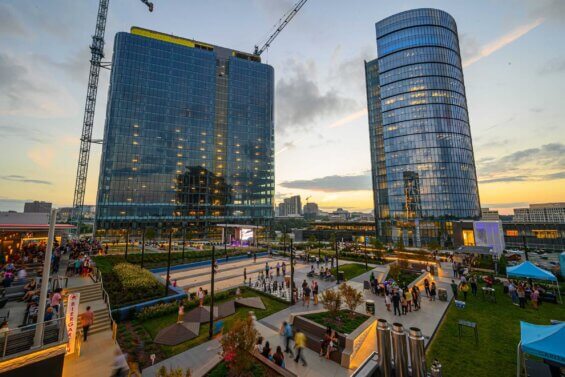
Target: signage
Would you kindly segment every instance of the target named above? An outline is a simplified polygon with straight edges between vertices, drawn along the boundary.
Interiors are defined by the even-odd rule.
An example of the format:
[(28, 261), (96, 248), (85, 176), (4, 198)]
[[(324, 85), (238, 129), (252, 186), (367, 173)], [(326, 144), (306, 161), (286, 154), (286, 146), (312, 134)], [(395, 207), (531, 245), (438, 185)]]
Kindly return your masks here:
[(72, 293), (68, 295), (67, 303), (66, 316), (66, 327), (68, 336), (68, 340), (66, 350), (67, 354), (71, 354), (75, 352), (77, 328), (78, 315), (79, 309), (80, 293)]

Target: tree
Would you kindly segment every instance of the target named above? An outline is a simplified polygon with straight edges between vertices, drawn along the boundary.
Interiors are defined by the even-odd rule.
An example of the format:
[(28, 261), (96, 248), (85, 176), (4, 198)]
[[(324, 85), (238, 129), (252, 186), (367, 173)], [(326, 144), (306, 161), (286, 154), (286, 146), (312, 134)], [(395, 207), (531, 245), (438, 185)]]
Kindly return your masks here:
[(157, 372), (157, 377), (191, 377), (192, 375), (190, 369), (186, 369), (186, 373), (185, 375), (182, 369), (183, 368), (176, 368), (174, 369), (170, 366), (168, 370), (165, 366), (161, 366), (161, 367)]
[(340, 285), (339, 290), (347, 307), (353, 312), (354, 312), (357, 307), (364, 301), (363, 294), (359, 291), (347, 284), (344, 283)]
[(401, 270), (401, 268), (399, 264), (398, 263), (394, 263), (390, 265), (390, 269), (388, 275), (390, 276), (396, 281), (398, 280)]
[(315, 235), (313, 235), (313, 234), (309, 236), (308, 241), (310, 247), (315, 247), (317, 243), (317, 239)]
[(340, 291), (337, 291), (332, 289), (328, 289), (323, 292), (321, 296), (322, 298), (323, 306), (334, 318), (337, 316), (337, 312), (340, 310), (341, 306), (342, 299)]
[(149, 240), (153, 240), (155, 238), (156, 234), (154, 229), (152, 228), (148, 228), (146, 231), (145, 238)]
[(503, 255), (501, 255), (498, 262), (498, 274), (505, 275), (506, 273), (507, 264), (507, 260), (505, 256)]
[(371, 243), (374, 248), (378, 250), (380, 250), (384, 249), (384, 245), (382, 243), (379, 239), (375, 237), (376, 238), (372, 238)]
[(254, 328), (252, 316), (249, 316), (245, 319), (240, 319), (235, 322), (227, 333), (223, 335), (221, 341), (223, 358), (229, 369), (231, 374), (235, 376), (252, 376), (253, 358), (252, 354), (255, 343), (258, 336), (258, 331)]

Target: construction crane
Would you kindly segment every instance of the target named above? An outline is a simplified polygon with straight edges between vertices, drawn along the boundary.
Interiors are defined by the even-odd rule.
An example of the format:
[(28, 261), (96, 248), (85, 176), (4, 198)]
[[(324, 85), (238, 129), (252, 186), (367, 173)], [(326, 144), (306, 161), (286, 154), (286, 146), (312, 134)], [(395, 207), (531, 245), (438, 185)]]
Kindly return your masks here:
[(307, 197), (306, 198), (305, 200), (306, 202), (308, 205), (308, 202), (311, 197), (311, 195)]
[(259, 56), (267, 49), (271, 46), (270, 45), (274, 40), (287, 25), (298, 12), (305, 4), (308, 0), (299, 0), (295, 5), (286, 15), (281, 18), (282, 21), (277, 25), (275, 31), (270, 35), (265, 43), (259, 49), (259, 46), (255, 44), (254, 55)]
[[(86, 186), (91, 143), (100, 143), (100, 140), (93, 140), (92, 135), (100, 68), (109, 68), (109, 65), (102, 62), (104, 55), (104, 37), (108, 10), (109, 0), (100, 0), (98, 10), (95, 30), (90, 47), (91, 53), (90, 68), (82, 130), (80, 147), (73, 202), (73, 219), (77, 226), (77, 234), (80, 235), (80, 230), (83, 214), (84, 199)], [(139, 0), (147, 6), (149, 11), (153, 12), (153, 3), (147, 0)]]

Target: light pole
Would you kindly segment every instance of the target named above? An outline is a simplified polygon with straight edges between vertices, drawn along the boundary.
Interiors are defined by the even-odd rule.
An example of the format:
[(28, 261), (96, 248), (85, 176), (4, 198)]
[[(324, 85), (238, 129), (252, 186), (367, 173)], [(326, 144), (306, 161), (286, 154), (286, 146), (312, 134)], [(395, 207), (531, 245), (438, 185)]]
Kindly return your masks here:
[(293, 242), (291, 238), (290, 243), (290, 254), (291, 274), (291, 280), (290, 284), (291, 298), (291, 305), (295, 305), (294, 298), (294, 261)]
[(128, 252), (129, 238), (129, 224), (126, 228), (126, 238), (125, 255), (125, 259), (127, 263)]
[(365, 229), (363, 234), (364, 240), (364, 247), (365, 261), (365, 265), (367, 271), (368, 269), (368, 260), (367, 253), (367, 238)]
[(211, 272), (211, 300), (210, 305), (209, 328), (209, 339), (212, 339), (213, 335), (213, 325), (214, 321), (213, 317), (214, 307), (214, 299), (215, 297), (214, 292), (215, 270), (215, 247), (213, 244), (212, 249)]
[(340, 281), (339, 272), (339, 253), (338, 248), (337, 237), (334, 232), (335, 246), (336, 264), (336, 281), (338, 285)]
[(143, 227), (142, 232), (142, 244), (141, 261), (141, 268), (145, 267), (144, 266), (144, 261), (145, 243), (145, 231), (146, 231), (145, 227)]
[(165, 296), (167, 296), (170, 283), (170, 276), (171, 258), (171, 254), (172, 234), (172, 226), (171, 229), (169, 233), (169, 241), (168, 252), (167, 271), (166, 279), (165, 292)]
[(182, 250), (182, 261), (184, 262), (185, 255), (185, 251), (186, 235), (186, 225), (187, 224), (183, 223), (183, 233)]

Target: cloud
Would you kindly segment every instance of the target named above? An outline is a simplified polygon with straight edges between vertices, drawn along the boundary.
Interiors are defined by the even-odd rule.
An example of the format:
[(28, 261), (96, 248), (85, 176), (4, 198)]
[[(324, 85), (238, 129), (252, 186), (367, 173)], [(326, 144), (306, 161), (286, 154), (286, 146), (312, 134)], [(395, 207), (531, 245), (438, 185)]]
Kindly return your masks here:
[(27, 36), (28, 32), (15, 13), (13, 8), (8, 4), (0, 3), (0, 36)]
[(50, 181), (34, 179), (31, 179), (24, 176), (18, 175), (8, 175), (6, 176), (0, 176), (0, 179), (8, 181), (13, 181), (17, 182), (28, 183), (46, 185), (50, 185), (54, 184)]
[(353, 191), (368, 190), (372, 190), (372, 184), (370, 172), (368, 171), (362, 174), (356, 175), (337, 175), (327, 176), (310, 180), (302, 180), (286, 181), (281, 183), (280, 186), (287, 188), (327, 192)]
[(475, 56), (479, 55), (481, 48), (479, 43), (475, 37), (467, 33), (462, 33), (459, 37), (461, 51), (462, 59), (465, 61)]
[(514, 209), (515, 208), (526, 207), (530, 204), (526, 202), (511, 202), (507, 203), (481, 203), (482, 208), (510, 208)]
[(490, 55), (515, 41), (540, 25), (544, 22), (544, 18), (541, 17), (524, 25), (522, 25), (508, 33), (483, 46), (473, 55), (464, 60), (463, 67), (467, 67)]
[(19, 125), (0, 125), (0, 139), (6, 139), (10, 137), (16, 137), (28, 141), (32, 141), (40, 143), (44, 143), (50, 139), (50, 135), (44, 130), (40, 130), (33, 128), (17, 124)]
[(536, 5), (530, 12), (531, 17), (536, 18), (542, 18), (546, 19), (551, 22), (561, 23), (565, 23), (565, 2), (562, 0), (537, 0), (531, 3)]
[(478, 176), (480, 177), (479, 182), (485, 184), (502, 182), (535, 181), (556, 180), (565, 178), (565, 145), (561, 143), (549, 143), (536, 148), (530, 148), (513, 152), (499, 158), (489, 158), (478, 160), (477, 165)]
[(546, 75), (550, 74), (559, 73), (565, 71), (565, 57), (560, 57), (562, 58), (555, 58), (550, 60), (545, 63), (543, 67), (538, 72), (542, 75)]
[(365, 99), (366, 95), (365, 76), (365, 68), (364, 61), (372, 60), (376, 58), (376, 50), (374, 46), (368, 45), (363, 46), (357, 54), (350, 54), (344, 59), (341, 58), (343, 48), (339, 44), (332, 55), (332, 62), (330, 66), (330, 71), (328, 77), (328, 81), (336, 84), (341, 89), (349, 94), (354, 98), (360, 98)]
[(313, 61), (303, 63), (295, 60), (289, 60), (286, 64), (291, 73), (277, 82), (276, 91), (278, 104), (277, 109), (277, 120), (278, 131), (283, 133), (293, 130), (307, 130), (317, 121), (337, 116), (358, 107), (355, 100), (341, 96), (334, 88), (323, 93), (315, 80), (316, 67)]
[(47, 145), (42, 147), (35, 147), (27, 151), (27, 155), (29, 159), (37, 165), (43, 168), (48, 168), (52, 166), (52, 162), (55, 154), (53, 149)]
[(537, 107), (530, 108), (530, 111), (536, 113), (542, 113), (544, 110), (544, 108), (538, 107)]

